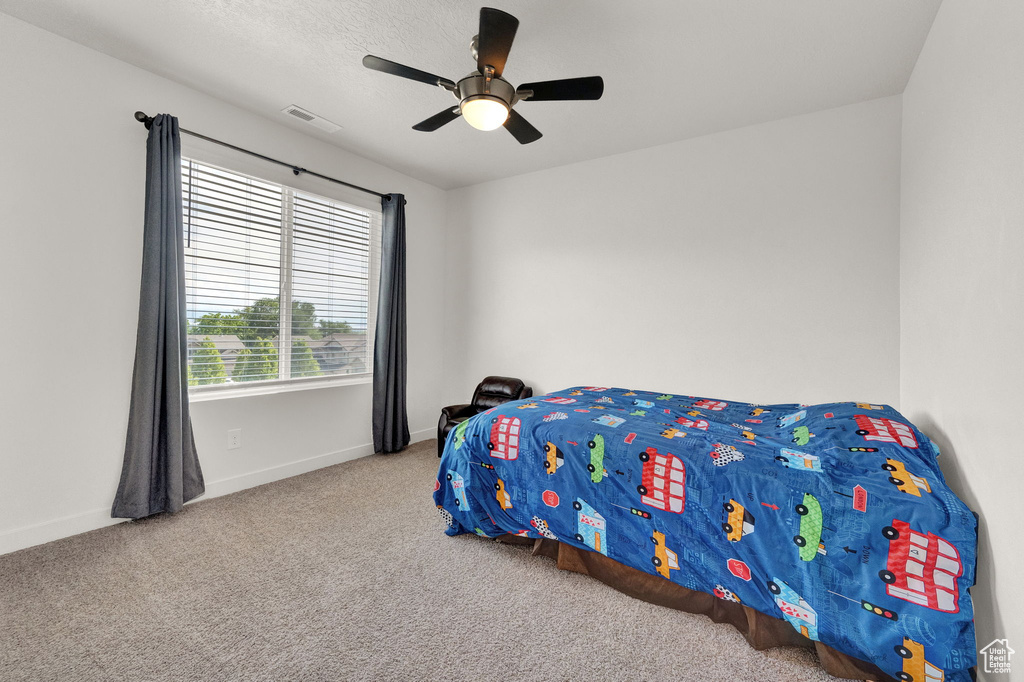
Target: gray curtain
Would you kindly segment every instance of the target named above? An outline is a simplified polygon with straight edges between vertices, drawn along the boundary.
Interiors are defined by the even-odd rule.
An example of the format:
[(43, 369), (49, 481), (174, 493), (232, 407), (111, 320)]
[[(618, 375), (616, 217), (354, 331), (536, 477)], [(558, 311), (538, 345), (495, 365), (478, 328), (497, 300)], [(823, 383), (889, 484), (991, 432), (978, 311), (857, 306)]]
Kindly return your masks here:
[(410, 442), (406, 401), (406, 371), (405, 238), (405, 200), (403, 194), (391, 194), (382, 199), (383, 220), (382, 253), (374, 354), (373, 383), (373, 427), (374, 449), (376, 453), (397, 452)]
[(195, 447), (189, 412), (187, 378), (187, 351), (179, 129), (176, 117), (160, 114), (152, 120), (148, 139), (142, 273), (138, 329), (128, 426), (121, 478), (112, 509), (112, 518), (140, 518), (162, 512), (176, 512), (189, 500), (203, 493), (205, 486)]

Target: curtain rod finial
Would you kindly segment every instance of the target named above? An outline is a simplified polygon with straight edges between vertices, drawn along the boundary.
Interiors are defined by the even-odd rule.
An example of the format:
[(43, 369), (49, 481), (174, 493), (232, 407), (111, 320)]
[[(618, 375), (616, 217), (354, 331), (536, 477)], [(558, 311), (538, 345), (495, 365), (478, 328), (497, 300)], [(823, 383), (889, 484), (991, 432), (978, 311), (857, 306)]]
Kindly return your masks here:
[(144, 124), (147, 129), (149, 129), (151, 125), (153, 118), (141, 111), (135, 111), (134, 118), (138, 121)]

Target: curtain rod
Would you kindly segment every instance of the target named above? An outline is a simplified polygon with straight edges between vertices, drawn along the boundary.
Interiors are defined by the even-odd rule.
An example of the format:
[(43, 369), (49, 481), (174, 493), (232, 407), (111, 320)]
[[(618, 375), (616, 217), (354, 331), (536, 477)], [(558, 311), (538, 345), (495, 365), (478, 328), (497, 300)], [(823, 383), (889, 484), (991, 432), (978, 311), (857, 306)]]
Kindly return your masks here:
[[(375, 195), (383, 199), (391, 195), (384, 194), (303, 168), (290, 163), (284, 162), (204, 135), (179, 127), (180, 132), (249, 155), (259, 158), (265, 161), (290, 168), (295, 175), (307, 174), (369, 194)], [(135, 119), (144, 124), (148, 130), (151, 126), (153, 118), (138, 110), (134, 115)]]

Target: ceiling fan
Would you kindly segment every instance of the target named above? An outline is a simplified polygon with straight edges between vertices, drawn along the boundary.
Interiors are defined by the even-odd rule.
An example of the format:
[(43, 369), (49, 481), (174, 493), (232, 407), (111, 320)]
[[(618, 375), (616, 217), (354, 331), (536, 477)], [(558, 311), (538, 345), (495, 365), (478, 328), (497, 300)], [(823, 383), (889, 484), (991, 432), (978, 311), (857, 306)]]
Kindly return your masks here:
[(365, 56), (361, 62), (366, 68), (441, 87), (453, 93), (460, 105), (443, 110), (412, 127), (417, 131), (432, 132), (461, 116), (472, 126), (481, 130), (492, 130), (503, 125), (522, 145), (534, 142), (543, 135), (513, 108), (518, 101), (595, 100), (602, 96), (604, 87), (602, 78), (598, 76), (526, 83), (515, 88), (501, 76), (519, 24), (515, 17), (501, 10), (485, 7), (480, 10), (479, 33), (472, 40), (471, 51), (478, 68), (457, 82), (372, 55)]

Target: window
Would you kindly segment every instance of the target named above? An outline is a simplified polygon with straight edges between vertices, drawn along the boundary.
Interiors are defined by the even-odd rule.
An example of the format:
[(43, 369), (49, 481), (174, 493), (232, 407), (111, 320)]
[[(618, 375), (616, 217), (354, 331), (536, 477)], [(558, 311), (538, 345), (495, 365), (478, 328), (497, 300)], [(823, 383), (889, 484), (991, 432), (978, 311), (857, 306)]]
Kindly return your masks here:
[(333, 377), (371, 374), (381, 214), (183, 157), (182, 170), (188, 338), (188, 378), (191, 392), (223, 390), (270, 382), (310, 385)]

